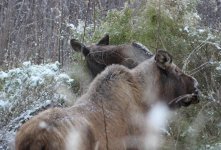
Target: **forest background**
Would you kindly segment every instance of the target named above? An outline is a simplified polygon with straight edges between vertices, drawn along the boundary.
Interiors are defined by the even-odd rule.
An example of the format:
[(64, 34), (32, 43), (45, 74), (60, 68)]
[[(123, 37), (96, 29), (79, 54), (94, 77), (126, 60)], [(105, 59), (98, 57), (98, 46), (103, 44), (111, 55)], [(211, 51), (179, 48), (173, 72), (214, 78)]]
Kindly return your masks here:
[(166, 140), (162, 149), (202, 149), (221, 149), (221, 90), (220, 86), (221, 82), (221, 0), (215, 0), (127, 0), (44, 0), (40, 1), (34, 0), (1, 0), (0, 5), (0, 113), (2, 117), (0, 119), (0, 149), (9, 149), (9, 144), (16, 130), (20, 124), (41, 110), (51, 106), (68, 106), (74, 102), (69, 99), (74, 99), (83, 93), (89, 81), (83, 58), (81, 55), (74, 52), (69, 43), (70, 39), (74, 38), (86, 44), (90, 44), (97, 41), (107, 33), (110, 35), (110, 44), (116, 44), (129, 43), (134, 41), (138, 41), (147, 47), (154, 53), (157, 48), (162, 48), (168, 51), (174, 56), (174, 60), (183, 71), (194, 76), (200, 82), (201, 96), (201, 102), (196, 105), (178, 110), (176, 113), (175, 121), (171, 121), (166, 136)]

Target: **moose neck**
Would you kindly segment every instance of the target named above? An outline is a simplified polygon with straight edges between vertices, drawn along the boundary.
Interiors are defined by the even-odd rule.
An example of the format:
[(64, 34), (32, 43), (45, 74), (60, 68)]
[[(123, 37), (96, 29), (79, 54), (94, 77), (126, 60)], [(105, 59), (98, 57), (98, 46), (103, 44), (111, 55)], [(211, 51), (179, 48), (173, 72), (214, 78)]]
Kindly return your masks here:
[(156, 70), (156, 65), (154, 61), (155, 61), (153, 57), (146, 61), (145, 61), (132, 70), (132, 72), (136, 78), (136, 79), (140, 86), (141, 99), (139, 99), (140, 103), (148, 108), (147, 106), (150, 106), (160, 100), (159, 95), (158, 84), (157, 84), (159, 79), (158, 72), (157, 68)]

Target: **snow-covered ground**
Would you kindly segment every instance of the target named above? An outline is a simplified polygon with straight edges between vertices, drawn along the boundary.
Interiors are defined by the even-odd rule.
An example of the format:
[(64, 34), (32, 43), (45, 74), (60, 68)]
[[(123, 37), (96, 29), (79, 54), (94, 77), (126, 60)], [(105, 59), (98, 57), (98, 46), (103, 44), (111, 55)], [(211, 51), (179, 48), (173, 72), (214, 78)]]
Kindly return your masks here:
[[(52, 106), (56, 106), (61, 107), (67, 104), (67, 101), (70, 101), (70, 97), (67, 97), (67, 90), (70, 94), (71, 86), (75, 81), (68, 76), (67, 74), (63, 73), (59, 67), (58, 61), (52, 64), (38, 65), (33, 65), (29, 62), (25, 62), (20, 68), (16, 68), (5, 72), (3, 71), (0, 72), (0, 135), (0, 149), (10, 149), (10, 144), (13, 141), (16, 129), (23, 123), (28, 120), (34, 115), (40, 111)], [(72, 102), (76, 99), (71, 99)]]

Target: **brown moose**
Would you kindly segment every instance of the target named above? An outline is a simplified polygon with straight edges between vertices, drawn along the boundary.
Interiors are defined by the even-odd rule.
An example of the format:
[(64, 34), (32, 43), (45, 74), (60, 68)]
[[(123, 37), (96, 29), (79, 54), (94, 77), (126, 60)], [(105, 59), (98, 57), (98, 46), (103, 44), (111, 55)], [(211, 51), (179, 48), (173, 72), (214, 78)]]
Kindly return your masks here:
[[(129, 145), (125, 137), (142, 137), (143, 130), (141, 126), (135, 124), (133, 119), (135, 114), (146, 114), (148, 111), (150, 106), (160, 101), (166, 103), (171, 108), (178, 108), (182, 106), (188, 106), (191, 104), (198, 103), (198, 82), (192, 77), (183, 73), (172, 61), (170, 54), (162, 50), (158, 50), (154, 56), (141, 63), (136, 67), (132, 69), (129, 69), (121, 65), (112, 65), (107, 68), (93, 80), (87, 92), (77, 100), (73, 106), (68, 108), (53, 108), (42, 112), (25, 123), (18, 131), (16, 137), (16, 150), (76, 150), (114, 150), (143, 149), (141, 145), (131, 141)], [(70, 145), (70, 143), (74, 143), (78, 139), (78, 146)], [(73, 133), (77, 133), (78, 138), (73, 138)]]
[(109, 35), (105, 35), (97, 44), (89, 46), (86, 46), (78, 41), (74, 39), (71, 40), (70, 43), (73, 49), (77, 52), (82, 52), (86, 59), (87, 65), (93, 77), (94, 77), (99, 73), (104, 70), (106, 66), (113, 64), (120, 64), (125, 66), (131, 69), (138, 65), (141, 62), (151, 57), (152, 57), (152, 53), (145, 47), (142, 45), (138, 43), (134, 42), (132, 44), (114, 45), (109, 45)]

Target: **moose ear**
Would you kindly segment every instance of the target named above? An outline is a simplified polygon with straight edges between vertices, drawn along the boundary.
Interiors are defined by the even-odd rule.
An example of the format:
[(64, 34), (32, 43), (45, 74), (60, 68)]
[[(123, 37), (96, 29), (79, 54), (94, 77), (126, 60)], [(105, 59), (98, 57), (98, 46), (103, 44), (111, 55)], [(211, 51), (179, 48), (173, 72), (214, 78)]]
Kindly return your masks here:
[(109, 45), (109, 35), (107, 34), (96, 44), (99, 45)]
[(157, 50), (157, 52), (155, 56), (155, 59), (156, 63), (158, 66), (159, 67), (164, 70), (168, 68), (167, 67), (172, 63), (172, 56), (167, 52), (163, 50)]
[(81, 43), (77, 40), (76, 39), (72, 39), (71, 38), (70, 43), (73, 49), (77, 52), (82, 52), (84, 56), (87, 56), (88, 55), (90, 51), (85, 45)]

